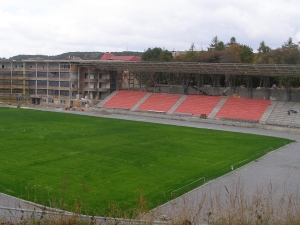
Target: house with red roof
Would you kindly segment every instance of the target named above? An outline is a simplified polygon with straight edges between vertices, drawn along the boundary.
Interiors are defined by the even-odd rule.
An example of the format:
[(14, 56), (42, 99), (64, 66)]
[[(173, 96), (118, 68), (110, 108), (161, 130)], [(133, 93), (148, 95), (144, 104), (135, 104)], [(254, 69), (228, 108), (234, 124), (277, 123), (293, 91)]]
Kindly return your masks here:
[(135, 56), (116, 56), (112, 53), (106, 53), (99, 59), (102, 60), (111, 60), (126, 61), (141, 61), (141, 57)]

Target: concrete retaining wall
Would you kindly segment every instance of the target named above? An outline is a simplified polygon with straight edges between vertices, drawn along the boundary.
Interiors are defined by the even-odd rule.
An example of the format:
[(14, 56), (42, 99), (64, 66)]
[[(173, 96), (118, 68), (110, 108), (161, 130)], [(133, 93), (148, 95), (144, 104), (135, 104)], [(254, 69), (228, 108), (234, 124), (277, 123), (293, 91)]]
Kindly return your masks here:
[[(287, 93), (286, 89), (272, 88), (265, 89), (263, 88), (258, 88), (250, 90), (246, 88), (236, 87), (235, 91), (231, 89), (228, 89), (225, 94), (230, 97), (234, 93), (241, 97), (246, 98), (264, 99), (269, 100), (283, 101), (286, 100)], [(171, 85), (170, 88), (166, 85), (158, 85), (155, 90), (156, 92), (178, 94), (197, 94), (197, 89), (193, 87), (188, 87), (185, 91), (182, 85)], [(204, 92), (209, 95), (213, 95), (222, 96), (225, 89), (225, 87), (214, 88), (210, 86), (204, 86), (203, 89)], [(291, 89), (291, 102), (300, 102), (300, 89)], [(153, 87), (147, 90), (150, 92), (154, 91)], [(140, 90), (137, 86), (134, 90)], [(200, 92), (201, 94), (201, 89)]]
[(198, 117), (194, 117), (190, 115), (174, 114), (167, 114), (159, 112), (155, 112), (151, 111), (152, 112), (136, 111), (132, 111), (124, 109), (118, 109), (96, 108), (88, 108), (84, 110), (87, 111), (96, 111), (105, 110), (112, 114), (118, 114), (136, 116), (150, 117), (157, 118), (166, 119), (179, 120), (191, 122), (208, 123), (210, 123), (220, 125), (236, 126), (241, 127), (255, 128), (271, 130), (290, 133), (296, 134), (300, 134), (300, 129), (295, 128), (271, 125), (264, 124), (258, 123), (251, 123), (235, 121), (231, 121), (216, 119), (205, 119)]

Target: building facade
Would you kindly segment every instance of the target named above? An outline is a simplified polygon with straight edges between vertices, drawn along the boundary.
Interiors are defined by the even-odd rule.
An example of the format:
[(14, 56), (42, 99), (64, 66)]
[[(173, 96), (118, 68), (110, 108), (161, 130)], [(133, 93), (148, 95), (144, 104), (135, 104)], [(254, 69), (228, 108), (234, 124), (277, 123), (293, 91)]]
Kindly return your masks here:
[(65, 106), (72, 105), (74, 100), (79, 100), (83, 102), (82, 105), (86, 102), (98, 101), (104, 98), (114, 91), (116, 86), (114, 80), (108, 71), (104, 71), (91, 64), (86, 65), (70, 60), (48, 60), (32, 59), (34, 60), (12, 61), (0, 61), (0, 102), (15, 104), (35, 104), (42, 105)]

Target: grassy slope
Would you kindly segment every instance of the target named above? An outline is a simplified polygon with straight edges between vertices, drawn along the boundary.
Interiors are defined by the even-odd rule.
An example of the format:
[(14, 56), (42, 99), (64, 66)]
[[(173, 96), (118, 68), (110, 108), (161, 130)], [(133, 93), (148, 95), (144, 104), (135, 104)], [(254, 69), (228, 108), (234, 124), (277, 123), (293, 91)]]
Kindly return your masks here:
[(60, 202), (66, 202), (69, 208), (77, 201), (87, 207), (87, 212), (107, 210), (110, 203), (119, 203), (121, 208), (134, 208), (140, 195), (145, 197), (150, 207), (154, 207), (169, 199), (172, 191), (204, 176), (208, 181), (230, 171), (230, 165), (263, 151), (270, 147), (277, 148), (292, 141), (277, 138), (252, 135), (166, 125), (81, 116), (59, 113), (44, 112), (19, 109), (0, 108), (0, 172), (1, 176), (0, 191), (23, 198), (36, 201), (42, 204), (64, 207)]

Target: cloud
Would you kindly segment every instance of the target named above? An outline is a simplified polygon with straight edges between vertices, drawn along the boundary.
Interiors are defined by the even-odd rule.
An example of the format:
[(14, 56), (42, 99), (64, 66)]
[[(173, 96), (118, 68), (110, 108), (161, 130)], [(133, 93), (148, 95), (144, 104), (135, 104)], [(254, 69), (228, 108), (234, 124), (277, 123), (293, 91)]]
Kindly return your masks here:
[(262, 40), (272, 48), (280, 47), (290, 36), (296, 42), (300, 41), (300, 14), (299, 10), (300, 2), (293, 0), (275, 0), (271, 1), (247, 0), (241, 1), (233, 0), (223, 1), (219, 0), (211, 1), (184, 0), (144, 1), (132, 0), (124, 1), (120, 0), (102, 1), (90, 0), (80, 1), (76, 0), (52, 1), (27, 0), (29, 1), (12, 0), (2, 3), (0, 11), (0, 20), (5, 22), (0, 24), (1, 57), (8, 57), (19, 54), (41, 54), (52, 55), (70, 51), (112, 51), (133, 50), (142, 51), (150, 47), (164, 47), (170, 50), (187, 50), (193, 41), (197, 49), (208, 47), (213, 37), (217, 35), (226, 44), (233, 35), (239, 43), (251, 46), (254, 50), (258, 48), (259, 44)]

